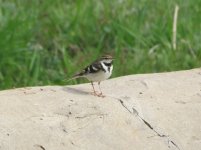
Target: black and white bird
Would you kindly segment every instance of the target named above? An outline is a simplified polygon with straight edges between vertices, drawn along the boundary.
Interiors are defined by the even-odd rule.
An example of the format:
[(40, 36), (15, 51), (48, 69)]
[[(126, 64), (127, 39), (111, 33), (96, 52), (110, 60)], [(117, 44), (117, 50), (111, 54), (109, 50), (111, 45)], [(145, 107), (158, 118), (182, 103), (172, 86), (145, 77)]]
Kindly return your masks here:
[[(100, 96), (104, 97), (102, 92), (100, 86), (101, 81), (103, 81), (107, 79), (112, 75), (113, 67), (113, 62), (114, 58), (112, 56), (108, 55), (105, 55), (103, 56), (92, 63), (85, 68), (80, 72), (79, 73), (74, 75), (70, 80), (82, 77), (87, 78), (91, 83), (93, 90), (94, 95), (99, 96)], [(97, 93), (96, 93), (93, 82), (98, 82), (98, 84), (100, 92), (99, 94)]]

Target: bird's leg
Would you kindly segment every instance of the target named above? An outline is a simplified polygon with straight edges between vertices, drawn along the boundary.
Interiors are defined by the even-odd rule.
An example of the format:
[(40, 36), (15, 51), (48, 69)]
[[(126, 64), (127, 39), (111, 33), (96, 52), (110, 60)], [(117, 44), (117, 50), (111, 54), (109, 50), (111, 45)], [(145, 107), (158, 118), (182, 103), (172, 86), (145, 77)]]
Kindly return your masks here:
[(98, 82), (99, 90), (100, 90), (100, 94), (98, 95), (102, 95), (102, 92), (100, 86), (100, 82)]
[(100, 82), (98, 82), (99, 90), (100, 90), (100, 94), (98, 94), (98, 96), (103, 97), (105, 97), (102, 92), (101, 88), (100, 87)]
[(92, 81), (91, 84), (93, 88), (93, 93), (94, 95), (98, 95), (96, 92)]

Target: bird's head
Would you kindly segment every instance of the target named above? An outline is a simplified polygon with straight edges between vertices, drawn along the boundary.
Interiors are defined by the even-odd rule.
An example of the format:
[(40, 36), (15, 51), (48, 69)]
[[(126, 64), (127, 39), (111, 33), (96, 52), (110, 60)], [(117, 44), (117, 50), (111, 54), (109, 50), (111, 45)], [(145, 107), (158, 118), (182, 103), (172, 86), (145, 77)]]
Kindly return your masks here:
[(101, 61), (105, 63), (112, 64), (112, 63), (114, 59), (111, 55), (104, 55), (100, 58), (100, 62)]

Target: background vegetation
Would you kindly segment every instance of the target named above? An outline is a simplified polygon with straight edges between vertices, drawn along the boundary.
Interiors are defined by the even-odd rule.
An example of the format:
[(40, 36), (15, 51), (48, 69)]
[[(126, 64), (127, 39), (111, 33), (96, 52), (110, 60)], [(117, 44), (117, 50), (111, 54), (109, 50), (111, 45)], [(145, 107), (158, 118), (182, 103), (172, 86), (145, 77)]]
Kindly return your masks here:
[[(4, 89), (16, 87), (57, 84), (61, 85), (66, 84), (62, 79), (67, 78), (104, 53), (112, 53), (116, 58), (113, 77), (137, 73), (143, 73), (160, 72), (193, 68), (201, 66), (201, 0), (137, 0), (41, 0), (0, 0), (0, 89)], [(179, 7), (177, 30), (177, 49), (173, 51), (172, 44), (172, 29), (174, 10), (177, 3)], [(75, 81), (68, 84), (70, 84), (84, 81)]]

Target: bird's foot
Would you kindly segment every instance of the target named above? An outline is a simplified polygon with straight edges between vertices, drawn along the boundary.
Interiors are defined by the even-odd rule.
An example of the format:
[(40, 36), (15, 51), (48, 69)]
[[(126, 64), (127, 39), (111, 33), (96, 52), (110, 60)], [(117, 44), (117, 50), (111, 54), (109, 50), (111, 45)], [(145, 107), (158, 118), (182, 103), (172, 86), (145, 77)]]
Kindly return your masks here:
[(95, 96), (104, 98), (105, 97), (101, 91), (101, 93), (97, 93), (96, 91), (90, 93)]
[(95, 91), (91, 92), (92, 95), (96, 96), (100, 95)]
[(100, 93), (96, 96), (104, 98), (105, 97), (102, 92)]

